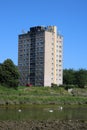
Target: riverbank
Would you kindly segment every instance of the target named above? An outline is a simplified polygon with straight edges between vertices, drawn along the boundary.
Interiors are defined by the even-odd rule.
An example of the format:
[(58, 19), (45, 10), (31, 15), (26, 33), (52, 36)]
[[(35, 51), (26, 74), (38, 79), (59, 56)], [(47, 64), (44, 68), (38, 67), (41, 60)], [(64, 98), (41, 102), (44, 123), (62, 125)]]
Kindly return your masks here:
[(31, 104), (61, 104), (65, 105), (80, 104), (80, 105), (83, 104), (87, 104), (87, 89), (74, 88), (72, 92), (69, 92), (63, 88), (60, 87), (58, 88), (41, 87), (18, 87), (18, 89), (16, 90), (11, 88), (7, 88), (2, 86), (0, 86), (0, 106), (7, 105), (7, 106), (10, 105), (14, 105)]
[(76, 121), (68, 120), (58, 120), (48, 121), (50, 120), (46, 121), (39, 121), (33, 120), (30, 120), (26, 121), (0, 121), (0, 130), (66, 130), (64, 129), (69, 130), (87, 130), (87, 121), (83, 121), (79, 120), (81, 121), (75, 120)]
[[(0, 106), (5, 107), (6, 107), (7, 110), (10, 107), (14, 107), (14, 105), (16, 109), (15, 114), (21, 113), (17, 110), (22, 110), (19, 108), (21, 108), (27, 105), (34, 104), (51, 104), (51, 106), (55, 104), (61, 105), (59, 104), (66, 105), (75, 105), (75, 106), (79, 104), (80, 105), (87, 104), (87, 89), (79, 89), (74, 88), (72, 92), (66, 90), (62, 88), (56, 88), (32, 87), (18, 87), (18, 89), (16, 90), (9, 88), (7, 88), (0, 86)], [(23, 120), (23, 118), (20, 120), (3, 120), (1, 121), (0, 119), (0, 130), (66, 130), (87, 130), (87, 122), (86, 120), (82, 120), (82, 117), (81, 120), (59, 120), (58, 118), (49, 120), (33, 120), (28, 118)], [(55, 111), (56, 111), (56, 109), (52, 109)], [(16, 108), (17, 106), (18, 104), (18, 108)], [(64, 111), (66, 114), (65, 110)], [(46, 110), (48, 110), (47, 108)], [(20, 106), (22, 107), (19, 107)], [(7, 111), (6, 112), (7, 114)], [(74, 112), (75, 114), (75, 111)], [(12, 116), (12, 113), (11, 114)]]

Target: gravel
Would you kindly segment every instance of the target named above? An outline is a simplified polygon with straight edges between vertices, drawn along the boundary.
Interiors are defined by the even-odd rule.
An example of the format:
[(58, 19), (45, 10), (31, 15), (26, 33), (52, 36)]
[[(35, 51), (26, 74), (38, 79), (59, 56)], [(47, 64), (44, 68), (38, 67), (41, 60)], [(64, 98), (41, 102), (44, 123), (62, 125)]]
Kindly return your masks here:
[(0, 130), (87, 130), (87, 121), (85, 121), (79, 120), (81, 121), (76, 120), (72, 121), (73, 120), (52, 120), (54, 121), (50, 120), (52, 121), (49, 120), (45, 121), (47, 120), (41, 121), (34, 120), (30, 120), (24, 121), (26, 120), (22, 121), (11, 121), (7, 120), (9, 121), (0, 121)]

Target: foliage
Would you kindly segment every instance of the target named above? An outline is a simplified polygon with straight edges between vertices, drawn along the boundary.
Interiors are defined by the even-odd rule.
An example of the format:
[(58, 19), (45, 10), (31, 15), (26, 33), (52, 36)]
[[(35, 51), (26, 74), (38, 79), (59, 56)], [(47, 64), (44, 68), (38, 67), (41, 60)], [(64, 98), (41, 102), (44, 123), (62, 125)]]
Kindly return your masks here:
[(63, 78), (64, 84), (66, 84), (71, 85), (75, 83), (75, 71), (72, 69), (67, 70), (69, 69), (65, 69), (63, 72)]
[(80, 88), (84, 88), (87, 84), (87, 70), (80, 69), (80, 70), (75, 73), (76, 81), (76, 85), (77, 83)]
[(52, 89), (54, 87), (58, 87), (58, 85), (53, 83), (51, 85)]
[(66, 84), (58, 86), (61, 87), (67, 90), (73, 88), (78, 88), (78, 85), (74, 85), (68, 84), (67, 85)]
[(18, 81), (19, 75), (17, 67), (16, 67), (11, 59), (8, 59), (4, 61), (3, 64), (0, 65), (0, 84), (10, 87), (12, 87), (16, 88), (18, 85)]
[(63, 73), (63, 83), (66, 85), (71, 85), (69, 86), (73, 85), (83, 88), (87, 85), (87, 70), (83, 69), (78, 70), (78, 71), (71, 69), (65, 69)]

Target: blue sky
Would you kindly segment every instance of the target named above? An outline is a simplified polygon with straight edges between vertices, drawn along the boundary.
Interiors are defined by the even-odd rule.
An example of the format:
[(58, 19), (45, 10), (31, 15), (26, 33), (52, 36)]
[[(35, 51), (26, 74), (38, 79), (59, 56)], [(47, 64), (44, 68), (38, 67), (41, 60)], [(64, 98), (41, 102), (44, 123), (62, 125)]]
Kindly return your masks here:
[(8, 58), (11, 58), (16, 65), (17, 65), (18, 61), (18, 35), (22, 33), (22, 29), (26, 32), (28, 31), (31, 26), (43, 25), (44, 26), (52, 25), (56, 25), (59, 31), (63, 36), (64, 37), (63, 56), (63, 64), (64, 68), (69, 68), (78, 69), (82, 68), (87, 69), (87, 57), (86, 59), (87, 51), (87, 0), (0, 0), (0, 61), (1, 63)]

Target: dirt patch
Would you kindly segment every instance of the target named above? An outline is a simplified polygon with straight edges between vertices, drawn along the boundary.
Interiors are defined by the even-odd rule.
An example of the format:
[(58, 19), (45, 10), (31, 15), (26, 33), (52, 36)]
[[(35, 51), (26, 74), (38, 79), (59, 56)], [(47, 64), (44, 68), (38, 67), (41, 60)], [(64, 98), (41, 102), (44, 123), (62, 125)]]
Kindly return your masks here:
[(31, 120), (27, 121), (0, 121), (0, 130), (87, 130), (87, 121), (78, 121), (76, 120), (77, 121), (67, 120), (59, 121), (61, 120), (46, 121), (36, 121)]

